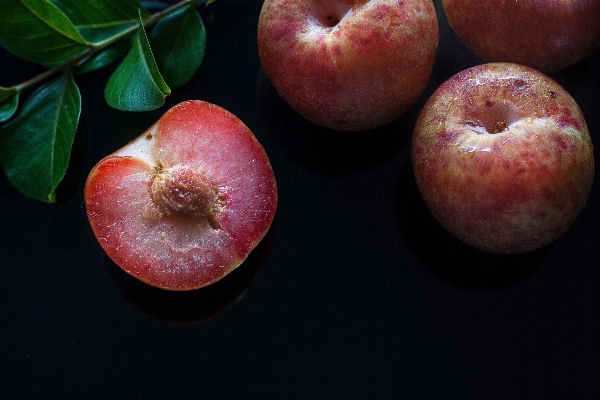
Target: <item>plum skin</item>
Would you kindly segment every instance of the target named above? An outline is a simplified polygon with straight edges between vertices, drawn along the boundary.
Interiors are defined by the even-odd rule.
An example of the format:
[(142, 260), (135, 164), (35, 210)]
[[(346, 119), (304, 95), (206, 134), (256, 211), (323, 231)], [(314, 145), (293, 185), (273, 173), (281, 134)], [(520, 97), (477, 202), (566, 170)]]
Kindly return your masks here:
[(174, 291), (198, 289), (218, 281), (242, 263), (269, 230), (277, 206), (277, 186), (271, 165), (263, 148), (248, 128), (237, 117), (220, 107), (206, 102), (193, 100), (181, 103), (168, 110), (155, 124), (127, 145), (99, 161), (91, 170), (84, 189), (85, 207), (91, 227), (102, 248), (111, 259), (126, 272), (151, 286)]
[(486, 62), (511, 62), (525, 64), (544, 72), (553, 72), (575, 64), (589, 56), (600, 47), (600, 0), (539, 0), (517, 1), (481, 0), (443, 0), (443, 6), (450, 25), (465, 46)]
[(452, 234), (469, 245), (492, 253), (511, 254), (532, 251), (552, 242), (566, 232), (584, 207), (591, 190), (594, 173), (593, 147), (585, 120), (573, 98), (553, 80), (534, 69), (511, 63), (489, 63), (470, 68), (451, 77), (434, 92), (419, 115), (413, 133), (411, 154), (415, 176), (421, 194), (432, 214)]
[(376, 128), (392, 121), (404, 114), (422, 94), (429, 80), (437, 54), (438, 38), (438, 27), (433, 3), (428, 0), (361, 0), (357, 1), (341, 0), (266, 0), (260, 13), (257, 38), (260, 59), (266, 75), (281, 97), (300, 115), (318, 125), (341, 131), (363, 131)]

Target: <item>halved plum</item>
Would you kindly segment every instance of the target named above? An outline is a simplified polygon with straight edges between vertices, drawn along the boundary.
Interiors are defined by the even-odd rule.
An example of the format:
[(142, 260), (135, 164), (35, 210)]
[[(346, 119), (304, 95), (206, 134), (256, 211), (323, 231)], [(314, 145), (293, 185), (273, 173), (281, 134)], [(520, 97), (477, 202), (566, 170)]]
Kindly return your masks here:
[(171, 108), (143, 134), (119, 150), (99, 161), (91, 171), (86, 182), (84, 195), (87, 214), (93, 231), (101, 246), (110, 258), (127, 273), (150, 285), (167, 290), (192, 290), (209, 285), (222, 278), (241, 264), (269, 230), (275, 213), (277, 202), (276, 182), (270, 162), (263, 148), (248, 127), (234, 115), (219, 106), (205, 102), (192, 100), (181, 103)]

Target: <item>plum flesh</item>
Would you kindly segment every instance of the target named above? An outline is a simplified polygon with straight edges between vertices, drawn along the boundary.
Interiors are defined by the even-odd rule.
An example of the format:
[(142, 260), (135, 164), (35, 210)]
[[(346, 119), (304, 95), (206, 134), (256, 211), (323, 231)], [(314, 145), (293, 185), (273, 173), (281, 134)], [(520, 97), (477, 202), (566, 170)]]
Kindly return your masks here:
[(188, 101), (179, 104), (167, 111), (152, 127), (121, 149), (99, 161), (89, 174), (85, 188), (85, 206), (92, 229), (102, 248), (115, 263), (129, 274), (152, 286), (170, 290), (190, 290), (206, 286), (219, 280), (240, 265), (268, 231), (274, 217), (277, 200), (276, 182), (270, 162), (263, 148), (249, 129), (237, 117), (220, 107), (201, 101)]

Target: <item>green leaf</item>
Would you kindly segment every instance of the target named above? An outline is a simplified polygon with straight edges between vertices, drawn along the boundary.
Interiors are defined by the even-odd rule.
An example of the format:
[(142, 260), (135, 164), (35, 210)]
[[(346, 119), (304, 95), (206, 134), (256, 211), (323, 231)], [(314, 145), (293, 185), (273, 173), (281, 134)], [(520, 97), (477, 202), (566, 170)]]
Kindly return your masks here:
[(76, 74), (84, 74), (104, 67), (112, 63), (125, 54), (130, 49), (131, 43), (130, 41), (121, 40), (91, 56), (78, 65), (75, 71)]
[(95, 43), (105, 40), (129, 28), (138, 24), (140, 12), (144, 18), (149, 15), (146, 9), (142, 6), (138, 0), (49, 0), (64, 12), (74, 24), (78, 31), (88, 40)]
[(158, 108), (164, 104), (166, 96), (170, 94), (170, 89), (162, 77), (157, 67), (140, 17), (138, 33), (132, 38), (132, 46), (125, 58), (109, 79), (105, 89), (105, 99), (111, 107), (125, 111), (146, 111)]
[(89, 44), (63, 12), (47, 0), (3, 0), (0, 16), (0, 42), (10, 51), (20, 58), (42, 64), (53, 64), (63, 62), (84, 51)]
[(187, 7), (172, 14), (158, 22), (150, 32), (148, 37), (153, 50), (157, 65), (169, 87), (174, 88), (180, 87), (189, 81), (201, 64), (204, 57), (206, 46), (206, 31), (200, 15), (195, 8)]
[(73, 141), (81, 110), (81, 99), (79, 91), (71, 73), (64, 73), (53, 80), (41, 86), (26, 100), (20, 113), (13, 121), (0, 130), (0, 163), (10, 182), (25, 196), (47, 202), (54, 202), (56, 188), (65, 175), (68, 165)]
[(19, 99), (19, 92), (18, 92), (12, 88), (8, 88), (0, 87), (0, 122), (6, 121), (12, 117), (17, 108)]

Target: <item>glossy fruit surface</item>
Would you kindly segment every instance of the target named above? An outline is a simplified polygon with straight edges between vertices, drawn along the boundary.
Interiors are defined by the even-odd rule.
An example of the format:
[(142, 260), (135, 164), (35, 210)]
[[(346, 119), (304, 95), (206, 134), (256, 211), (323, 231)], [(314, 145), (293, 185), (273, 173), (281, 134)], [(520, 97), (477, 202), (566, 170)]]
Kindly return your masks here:
[(89, 174), (85, 188), (85, 204), (91, 226), (102, 248), (114, 262), (131, 275), (153, 286), (171, 290), (187, 290), (202, 287), (217, 281), (241, 264), (267, 232), (273, 219), (277, 201), (276, 182), (268, 157), (252, 133), (237, 117), (220, 107), (201, 101), (186, 101), (170, 109), (147, 131), (121, 149), (99, 161)]
[(258, 46), (261, 62), (267, 76), (280, 95), (303, 117), (319, 125), (342, 131), (359, 131), (371, 129), (392, 121), (406, 112), (422, 94), (429, 80), (437, 54), (438, 38), (438, 27), (433, 3), (428, 0), (265, 0), (258, 23)]
[(453, 76), (434, 92), (420, 114), (413, 133), (412, 154), (414, 173), (421, 193), (431, 212), (447, 230), (467, 244), (493, 253), (521, 253), (537, 249), (557, 239), (569, 228), (584, 207), (591, 189), (594, 173), (593, 147), (584, 117), (572, 97), (552, 79), (531, 68), (511, 63), (491, 63), (470, 68)]
[(572, 65), (584, 59), (600, 48), (600, 0), (531, 0), (525, 1), (485, 0), (443, 0), (444, 9), (451, 27), (467, 48), (488, 63), (501, 61), (525, 64), (545, 72), (552, 72)]

